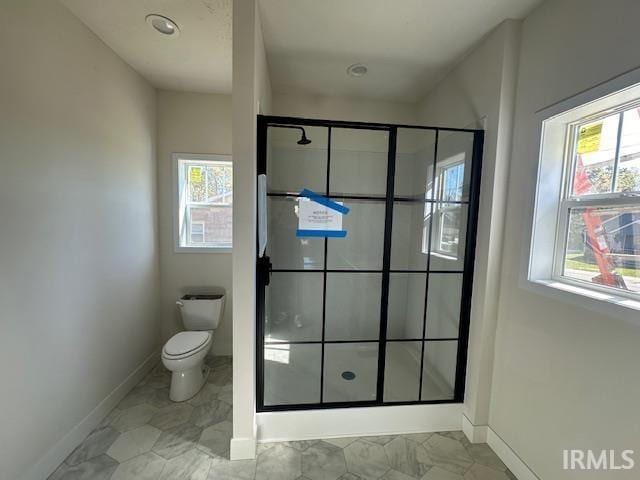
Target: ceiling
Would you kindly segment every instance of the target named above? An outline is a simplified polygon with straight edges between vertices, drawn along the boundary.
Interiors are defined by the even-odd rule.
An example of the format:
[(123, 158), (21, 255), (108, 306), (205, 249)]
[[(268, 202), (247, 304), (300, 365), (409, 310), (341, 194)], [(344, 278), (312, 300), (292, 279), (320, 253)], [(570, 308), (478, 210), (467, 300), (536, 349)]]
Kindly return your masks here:
[[(421, 99), (474, 44), (505, 19), (525, 17), (542, 0), (259, 0), (271, 80), (274, 92), (301, 92), (324, 95), (364, 97), (409, 102)], [(156, 87), (177, 90), (213, 93), (230, 93), (232, 84), (232, 0), (60, 0), (121, 57)], [(178, 38), (163, 36), (144, 23), (148, 13), (157, 13), (173, 19), (182, 30)], [(365, 77), (355, 78), (346, 75), (346, 68), (352, 63), (365, 63), (370, 71)]]
[[(418, 100), (475, 44), (492, 29), (506, 19), (524, 18), (542, 0), (259, 0), (273, 92), (303, 91), (316, 94), (366, 97), (409, 102)], [(353, 63), (365, 63), (370, 69), (365, 77), (355, 78), (347, 76), (346, 68)]]
[[(232, 0), (61, 0), (68, 8), (124, 60), (156, 87), (177, 90), (211, 93), (230, 93), (232, 72)], [(178, 38), (162, 36), (145, 23), (145, 16), (151, 13), (157, 13), (170, 18), (176, 22), (181, 30)]]

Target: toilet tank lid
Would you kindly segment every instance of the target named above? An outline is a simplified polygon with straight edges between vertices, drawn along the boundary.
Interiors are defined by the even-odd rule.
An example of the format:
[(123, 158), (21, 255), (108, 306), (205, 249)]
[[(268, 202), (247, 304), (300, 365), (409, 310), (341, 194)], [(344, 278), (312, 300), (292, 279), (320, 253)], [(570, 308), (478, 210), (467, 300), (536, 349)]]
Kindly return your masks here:
[(181, 300), (218, 300), (224, 297), (224, 295), (220, 294), (188, 294), (181, 297)]
[(181, 332), (173, 336), (166, 344), (164, 348), (165, 353), (169, 355), (183, 355), (199, 348), (209, 340), (210, 336), (209, 332), (203, 331), (188, 331), (186, 332)]

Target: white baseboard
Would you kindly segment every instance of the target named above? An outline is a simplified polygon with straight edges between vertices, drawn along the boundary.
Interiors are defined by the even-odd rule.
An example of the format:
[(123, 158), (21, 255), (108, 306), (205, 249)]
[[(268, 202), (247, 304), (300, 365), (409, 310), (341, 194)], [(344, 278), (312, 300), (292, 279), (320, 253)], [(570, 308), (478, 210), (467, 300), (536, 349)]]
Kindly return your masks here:
[(156, 349), (148, 358), (89, 413), (82, 421), (75, 426), (43, 455), (39, 461), (22, 476), (22, 480), (39, 480), (46, 479), (86, 437), (92, 430), (96, 428), (109, 413), (132, 388), (139, 383), (150, 370), (156, 365), (160, 358), (160, 349)]
[(230, 445), (230, 459), (235, 460), (254, 459), (256, 456), (256, 439), (251, 437), (245, 438), (232, 438)]
[(541, 480), (523, 461), (491, 428), (487, 428), (487, 443), (518, 480)]
[(414, 405), (297, 411), (279, 412), (265, 412), (257, 414), (258, 442), (292, 441), (310, 439), (414, 433), (461, 430), (462, 404), (435, 404), (433, 405)]
[(463, 413), (462, 418), (462, 430), (467, 438), (472, 443), (487, 443), (488, 425), (476, 425), (472, 424), (470, 420)]

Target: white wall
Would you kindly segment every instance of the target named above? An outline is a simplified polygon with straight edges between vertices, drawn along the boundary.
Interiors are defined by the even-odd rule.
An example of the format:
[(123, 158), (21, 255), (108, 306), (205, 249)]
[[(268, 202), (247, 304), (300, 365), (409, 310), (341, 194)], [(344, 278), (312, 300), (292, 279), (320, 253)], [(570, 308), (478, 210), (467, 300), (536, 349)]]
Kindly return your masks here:
[(337, 120), (409, 124), (415, 124), (417, 119), (417, 111), (415, 104), (375, 100), (371, 99), (350, 97), (330, 97), (318, 95), (309, 95), (301, 93), (283, 93), (274, 92), (272, 114), (275, 115)]
[[(579, 478), (604, 480), (638, 478), (640, 443), (638, 412), (640, 397), (638, 370), (640, 363), (640, 329), (617, 318), (533, 293), (518, 283), (528, 242), (523, 236), (529, 219), (523, 213), (533, 201), (538, 148), (536, 136), (535, 112), (640, 65), (640, 53), (637, 47), (637, 20), (640, 16), (640, 5), (637, 1), (555, 0), (544, 3), (524, 21), (509, 185), (493, 387), (489, 425), (540, 478), (547, 480)], [(635, 449), (636, 468), (630, 471), (562, 472), (562, 452), (564, 448)]]
[(158, 300), (158, 260), (156, 240), (155, 91), (58, 2), (31, 0), (7, 0), (0, 6), (0, 55), (3, 63), (0, 78), (0, 158), (2, 169), (0, 176), (0, 360), (4, 368), (0, 405), (0, 479), (42, 478), (76, 445), (59, 443), (159, 347)]
[(239, 0), (234, 2), (233, 21), (233, 92), (232, 96), (234, 173), (233, 184), (234, 195), (233, 228), (234, 246), (232, 256), (233, 288), (233, 355), (234, 359), (233, 380), (233, 408), (234, 428), (230, 454), (232, 459), (251, 458), (255, 456), (256, 437), (255, 406), (255, 316), (256, 202), (257, 159), (256, 154), (256, 114), (269, 113), (271, 106), (271, 90), (258, 9), (256, 0)]
[(158, 193), (161, 281), (161, 307), (162, 335), (165, 340), (175, 333), (184, 329), (175, 301), (184, 293), (203, 290), (203, 288), (222, 289), (227, 296), (224, 317), (214, 336), (213, 355), (232, 355), (232, 304), (231, 300), (232, 266), (231, 252), (192, 253), (176, 253), (174, 247), (173, 209), (174, 205), (175, 177), (172, 153), (231, 154), (231, 126), (232, 120), (231, 95), (186, 93), (160, 90), (158, 94), (157, 115), (158, 159)]
[(506, 200), (506, 181), (508, 173), (512, 118), (519, 38), (519, 22), (508, 20), (495, 29), (434, 88), (420, 105), (420, 121), (425, 124), (454, 127), (485, 128), (481, 189), (481, 194), (476, 251), (464, 413), (473, 425), (486, 425), (488, 421), (493, 361), (493, 349), (497, 317), (499, 276)]

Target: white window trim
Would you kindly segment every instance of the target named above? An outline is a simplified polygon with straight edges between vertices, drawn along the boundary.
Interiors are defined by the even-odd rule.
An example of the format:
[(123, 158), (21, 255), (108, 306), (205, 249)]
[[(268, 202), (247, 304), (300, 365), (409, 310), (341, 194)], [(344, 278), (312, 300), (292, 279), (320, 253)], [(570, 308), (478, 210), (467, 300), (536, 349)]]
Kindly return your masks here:
[[(536, 113), (535, 124), (537, 129), (538, 161), (538, 170), (535, 184), (531, 185), (530, 198), (536, 198), (529, 208), (526, 237), (530, 241), (529, 248), (523, 249), (520, 286), (544, 295), (610, 316), (615, 316), (635, 324), (640, 324), (640, 301), (620, 291), (554, 275), (558, 271), (555, 248), (560, 244), (557, 239), (563, 193), (565, 169), (565, 161), (559, 161), (558, 152), (562, 150), (564, 159), (570, 145), (567, 141), (566, 130), (568, 124), (589, 116), (594, 112), (598, 112), (594, 117), (625, 103), (630, 103), (640, 98), (640, 69), (636, 69), (555, 104)], [(589, 199), (581, 200), (579, 205), (587, 205)]]
[(173, 199), (173, 227), (174, 249), (174, 253), (206, 253), (217, 254), (219, 253), (228, 254), (232, 252), (232, 247), (185, 247), (180, 245), (180, 237), (179, 233), (180, 225), (180, 201), (179, 197), (180, 193), (179, 176), (179, 159), (202, 161), (212, 161), (231, 162), (233, 166), (232, 155), (216, 154), (196, 154), (181, 152), (172, 153), (172, 167)]

